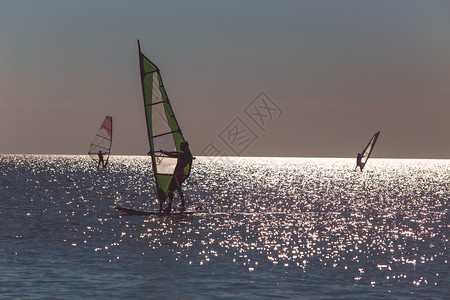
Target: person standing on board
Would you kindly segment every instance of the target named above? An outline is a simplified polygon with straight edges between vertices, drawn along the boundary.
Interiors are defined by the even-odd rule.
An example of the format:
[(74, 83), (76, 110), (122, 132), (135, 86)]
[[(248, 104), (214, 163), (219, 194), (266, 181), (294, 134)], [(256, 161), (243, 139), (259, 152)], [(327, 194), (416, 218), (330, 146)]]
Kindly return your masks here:
[(99, 169), (100, 165), (101, 163), (104, 170), (105, 166), (105, 162), (104, 164), (103, 154), (101, 150), (100, 150), (98, 154), (99, 161), (98, 163), (97, 170)]
[[(184, 168), (188, 165), (192, 164), (193, 157), (189, 148), (188, 142), (187, 141), (180, 143), (180, 148), (181, 152), (168, 152), (161, 150), (159, 151), (161, 152), (169, 157), (178, 159), (168, 191), (169, 202), (167, 207), (163, 212), (171, 212), (172, 208), (172, 203), (174, 196), (174, 190), (177, 189), (181, 200), (181, 206), (180, 211), (186, 210), (184, 196), (181, 187), (184, 177)], [(162, 209), (162, 204), (160, 201), (160, 209)]]
[(357, 158), (357, 165), (355, 169), (356, 169), (359, 165), (361, 172), (363, 167), (361, 161), (362, 160), (362, 156), (361, 153), (358, 153)]

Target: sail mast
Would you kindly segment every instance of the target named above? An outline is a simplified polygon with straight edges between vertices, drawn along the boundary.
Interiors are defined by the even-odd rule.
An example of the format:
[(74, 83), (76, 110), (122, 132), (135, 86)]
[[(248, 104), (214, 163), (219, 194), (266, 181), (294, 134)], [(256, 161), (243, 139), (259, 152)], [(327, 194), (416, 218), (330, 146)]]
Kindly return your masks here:
[[(146, 107), (145, 87), (144, 82), (145, 74), (143, 61), (144, 57), (143, 53), (141, 51), (140, 42), (138, 38), (137, 43), (138, 43), (139, 59), (140, 73), (141, 81), (141, 86), (143, 95), (144, 107)], [(154, 151), (151, 141), (151, 130), (149, 126), (147, 125), (147, 131), (150, 150), (149, 154)], [(155, 159), (153, 154), (151, 154), (152, 162), (152, 168), (155, 179), (156, 183), (157, 181), (157, 175), (156, 168)], [(148, 114), (146, 109), (145, 108), (145, 112), (146, 124), (150, 124), (149, 123), (149, 119)]]
[[(156, 183), (158, 198), (162, 201), (166, 199), (169, 187), (177, 162), (177, 158), (169, 157), (165, 153), (181, 151), (180, 144), (185, 141), (178, 123), (175, 117), (162, 80), (159, 68), (142, 53), (138, 39), (138, 44), (140, 71), (146, 121), (150, 150), (149, 154), (152, 156), (152, 167)], [(191, 166), (187, 165), (184, 171), (184, 176), (183, 180), (189, 176)]]
[(110, 124), (110, 134), (111, 132), (109, 144), (108, 156), (105, 163), (105, 169), (108, 164), (109, 158), (110, 158), (110, 154), (112, 146), (112, 137), (113, 127), (112, 116), (107, 117), (109, 118)]
[(91, 143), (90, 148), (88, 153), (92, 159), (98, 163), (100, 158), (98, 157), (99, 151), (103, 151), (104, 155), (107, 155), (105, 164), (105, 168), (109, 159), (112, 143), (112, 116), (106, 116), (99, 129), (93, 139)]
[(372, 152), (377, 141), (380, 131), (378, 131), (373, 135), (371, 139), (367, 145), (363, 150), (361, 153), (362, 154), (361, 163), (362, 165), (361, 170), (361, 172), (364, 167)]

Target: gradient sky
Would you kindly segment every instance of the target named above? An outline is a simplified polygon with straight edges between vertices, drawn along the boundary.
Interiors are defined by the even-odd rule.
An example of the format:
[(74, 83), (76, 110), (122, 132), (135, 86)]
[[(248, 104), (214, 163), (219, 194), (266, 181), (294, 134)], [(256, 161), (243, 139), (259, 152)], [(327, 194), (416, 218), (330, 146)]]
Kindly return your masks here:
[[(112, 115), (114, 123), (113, 154), (145, 154), (149, 150), (145, 125), (136, 40), (140, 38), (142, 51), (159, 66), (176, 115), (193, 152), (198, 155), (212, 142), (226, 154), (234, 154), (219, 137), (238, 118), (258, 136), (239, 154), (244, 156), (355, 157), (377, 130), (382, 132), (372, 157), (417, 158), (450, 158), (450, 1), (393, 0), (379, 1), (221, 1), (31, 1), (1, 0), (0, 5), (0, 153), (86, 154), (92, 139), (106, 114)], [(282, 111), (260, 129), (243, 111), (262, 91)]]

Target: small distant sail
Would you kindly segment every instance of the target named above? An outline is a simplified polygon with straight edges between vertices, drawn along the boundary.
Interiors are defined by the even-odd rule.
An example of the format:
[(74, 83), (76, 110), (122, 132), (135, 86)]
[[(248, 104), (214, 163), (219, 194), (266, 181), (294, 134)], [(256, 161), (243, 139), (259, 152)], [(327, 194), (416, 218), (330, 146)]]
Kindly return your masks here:
[(98, 163), (99, 163), (99, 157), (98, 155), (100, 151), (103, 153), (103, 158), (105, 163), (105, 167), (107, 166), (110, 154), (111, 147), (112, 141), (112, 116), (106, 116), (100, 128), (94, 137), (90, 146), (89, 154), (92, 159)]
[[(176, 119), (165, 89), (161, 76), (159, 68), (153, 63), (141, 52), (138, 40), (139, 59), (141, 79), (143, 94), (148, 137), (151, 151), (147, 154), (151, 155), (153, 171), (156, 183), (158, 198), (163, 202), (168, 196), (168, 191), (178, 159), (169, 157), (160, 151), (171, 152), (181, 152), (180, 144), (185, 141), (179, 125)], [(189, 176), (191, 168), (189, 163), (184, 169), (184, 176), (180, 183), (184, 181)]]
[(380, 131), (379, 131), (373, 135), (371, 139), (367, 145), (363, 150), (361, 153), (361, 159), (359, 163), (359, 164), (361, 171), (362, 171), (373, 150), (378, 138)]

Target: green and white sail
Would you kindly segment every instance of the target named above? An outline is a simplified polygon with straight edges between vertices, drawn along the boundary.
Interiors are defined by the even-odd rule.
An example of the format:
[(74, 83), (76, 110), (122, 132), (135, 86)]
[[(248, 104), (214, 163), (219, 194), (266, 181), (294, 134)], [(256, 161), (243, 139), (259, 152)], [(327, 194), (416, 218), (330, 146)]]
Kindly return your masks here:
[(111, 150), (112, 140), (112, 116), (106, 116), (102, 124), (93, 139), (91, 143), (90, 148), (88, 153), (91, 158), (98, 163), (99, 159), (98, 155), (101, 150), (103, 154), (104, 161), (106, 166), (108, 162)]
[(377, 141), (380, 131), (379, 131), (373, 135), (371, 139), (367, 145), (363, 150), (361, 153), (361, 172), (365, 165), (371, 154)]
[[(150, 146), (149, 154), (152, 159), (152, 164), (159, 200), (165, 200), (168, 195), (168, 190), (177, 162), (178, 158), (171, 158), (160, 151), (170, 152), (180, 152), (180, 144), (185, 141), (179, 125), (176, 119), (165, 89), (162, 80), (159, 68), (153, 63), (141, 52), (140, 45), (138, 39), (139, 60), (144, 103), (148, 137)], [(191, 165), (187, 165), (184, 170), (184, 181), (190, 174)]]

